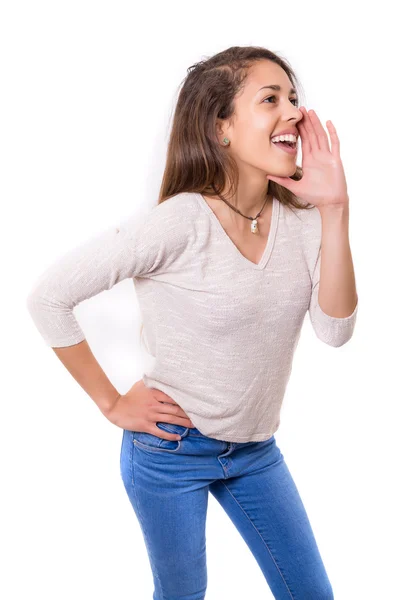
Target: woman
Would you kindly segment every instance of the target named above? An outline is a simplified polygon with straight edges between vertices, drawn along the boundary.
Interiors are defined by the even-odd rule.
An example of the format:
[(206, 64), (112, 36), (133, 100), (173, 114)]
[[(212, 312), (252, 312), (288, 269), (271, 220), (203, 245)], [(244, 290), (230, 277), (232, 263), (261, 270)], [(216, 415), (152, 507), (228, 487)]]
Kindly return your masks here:
[[(304, 317), (307, 311), (318, 339), (332, 346), (343, 346), (353, 335), (358, 305), (348, 233), (349, 201), (335, 126), (327, 121), (331, 143), (315, 112), (299, 106), (295, 74), (282, 58), (260, 47), (232, 47), (190, 68), (178, 98), (159, 201), (142, 219), (130, 218), (92, 238), (57, 261), (38, 280), (28, 297), (28, 310), (46, 342), (111, 422), (123, 429), (120, 463), (123, 483), (142, 529), (154, 578), (154, 600), (204, 599), (207, 585), (205, 526), (209, 490), (222, 505), (253, 553), (275, 598), (321, 600), (334, 597), (302, 500), (274, 437), (280, 422), (280, 411)], [(73, 312), (74, 306), (127, 278), (133, 279), (143, 317), (144, 375), (126, 394), (119, 394), (96, 362)], [(302, 169), (295, 164), (299, 138), (302, 143)]]

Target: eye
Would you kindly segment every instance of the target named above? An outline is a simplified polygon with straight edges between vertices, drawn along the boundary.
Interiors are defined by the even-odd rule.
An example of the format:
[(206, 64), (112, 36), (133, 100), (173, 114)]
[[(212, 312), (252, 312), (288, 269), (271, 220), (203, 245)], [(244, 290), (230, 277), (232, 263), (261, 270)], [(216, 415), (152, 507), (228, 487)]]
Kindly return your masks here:
[[(297, 107), (299, 106), (299, 102), (297, 98), (293, 98), (290, 100), (294, 102), (294, 104), (293, 105)], [(275, 99), (277, 99), (276, 98), (275, 94), (274, 96), (271, 96), (264, 99), (263, 102), (267, 101), (265, 100)]]

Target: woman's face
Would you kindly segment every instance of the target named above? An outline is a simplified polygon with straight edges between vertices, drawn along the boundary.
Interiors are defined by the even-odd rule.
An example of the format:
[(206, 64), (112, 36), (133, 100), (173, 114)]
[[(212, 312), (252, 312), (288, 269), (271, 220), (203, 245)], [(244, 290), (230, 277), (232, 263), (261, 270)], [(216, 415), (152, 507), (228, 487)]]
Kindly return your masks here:
[[(226, 150), (235, 158), (240, 170), (253, 167), (262, 171), (266, 174), (281, 176), (290, 176), (295, 173), (297, 153), (291, 154), (286, 152), (272, 142), (271, 138), (283, 130), (292, 129), (298, 136), (297, 125), (303, 116), (297, 105), (297, 95), (291, 90), (292, 85), (285, 71), (279, 65), (267, 60), (256, 62), (251, 68), (243, 88), (235, 99), (235, 114), (230, 125), (227, 121), (220, 121), (223, 129), (220, 135), (221, 143), (225, 136), (231, 141)], [(263, 87), (271, 85), (280, 86), (280, 90)], [(300, 142), (298, 138), (297, 148)]]

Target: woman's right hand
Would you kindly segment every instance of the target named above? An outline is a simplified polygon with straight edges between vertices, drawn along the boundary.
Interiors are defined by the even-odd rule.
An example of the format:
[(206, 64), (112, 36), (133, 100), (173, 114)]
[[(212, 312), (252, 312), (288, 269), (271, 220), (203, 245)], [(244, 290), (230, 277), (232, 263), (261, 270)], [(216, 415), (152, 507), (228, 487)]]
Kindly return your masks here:
[(180, 406), (169, 396), (160, 390), (153, 388), (148, 388), (141, 379), (135, 383), (127, 393), (119, 397), (111, 408), (103, 413), (109, 421), (121, 428), (126, 430), (149, 433), (167, 440), (175, 440), (180, 439), (179, 435), (167, 432), (159, 428), (156, 424), (158, 422), (166, 422), (187, 427), (194, 427), (194, 425)]

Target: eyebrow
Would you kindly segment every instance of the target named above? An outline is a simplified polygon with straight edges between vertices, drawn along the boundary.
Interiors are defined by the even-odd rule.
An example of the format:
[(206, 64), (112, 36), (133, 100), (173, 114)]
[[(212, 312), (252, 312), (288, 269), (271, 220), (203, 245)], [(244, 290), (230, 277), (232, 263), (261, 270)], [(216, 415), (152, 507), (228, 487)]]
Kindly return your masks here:
[[(280, 91), (281, 91), (281, 86), (275, 84), (273, 85), (267, 85), (262, 87), (257, 91), (261, 91), (262, 89), (269, 88), (273, 90)], [(292, 87), (289, 91), (290, 95), (291, 94), (293, 93), (297, 95), (297, 93), (295, 89), (293, 88)]]

